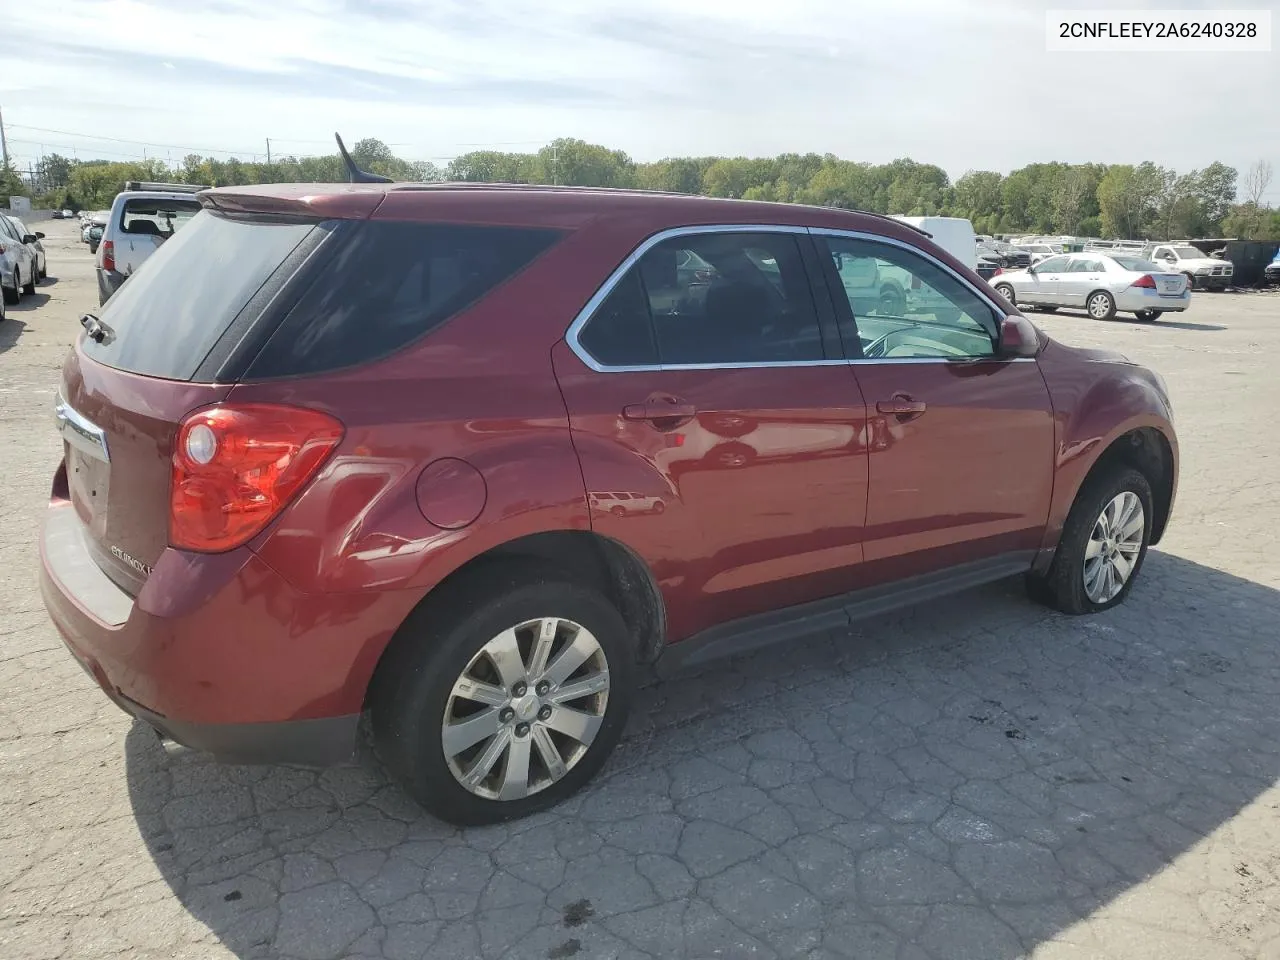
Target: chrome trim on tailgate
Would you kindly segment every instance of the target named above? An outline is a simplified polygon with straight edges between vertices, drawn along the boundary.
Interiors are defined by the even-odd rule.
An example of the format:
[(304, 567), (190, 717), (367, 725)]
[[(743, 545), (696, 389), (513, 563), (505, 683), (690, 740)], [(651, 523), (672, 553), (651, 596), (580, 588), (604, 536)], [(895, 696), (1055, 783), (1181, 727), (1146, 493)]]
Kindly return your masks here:
[(55, 418), (57, 431), (67, 443), (88, 455), (105, 462), (110, 462), (105, 432), (71, 407), (59, 392), (55, 404)]

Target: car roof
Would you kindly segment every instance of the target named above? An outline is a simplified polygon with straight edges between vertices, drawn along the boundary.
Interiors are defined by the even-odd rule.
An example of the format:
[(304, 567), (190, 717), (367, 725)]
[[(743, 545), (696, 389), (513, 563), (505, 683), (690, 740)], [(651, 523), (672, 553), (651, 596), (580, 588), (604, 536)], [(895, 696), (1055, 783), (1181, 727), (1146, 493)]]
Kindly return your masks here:
[(595, 187), (451, 182), (447, 183), (344, 184), (268, 184), (213, 188), (196, 195), (208, 206), (230, 212), (279, 213), (341, 219), (392, 219), (556, 226), (572, 229), (605, 215), (635, 218), (638, 227), (710, 224), (747, 226), (767, 224), (823, 227), (918, 239), (923, 231), (887, 215), (829, 207), (717, 198), (667, 192)]

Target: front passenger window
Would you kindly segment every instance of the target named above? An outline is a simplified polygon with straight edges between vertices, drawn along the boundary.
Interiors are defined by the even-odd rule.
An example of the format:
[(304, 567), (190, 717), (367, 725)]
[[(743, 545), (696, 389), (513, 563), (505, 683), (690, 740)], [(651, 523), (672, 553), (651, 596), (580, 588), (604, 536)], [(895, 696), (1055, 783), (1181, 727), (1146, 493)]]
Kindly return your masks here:
[(995, 356), (998, 324), (992, 307), (964, 282), (941, 265), (912, 250), (884, 242), (842, 237), (829, 237), (824, 240), (831, 257), (834, 278), (841, 288), (856, 328), (857, 344), (849, 343), (848, 323), (840, 324), (847, 354), (872, 359), (953, 358), (959, 359)]

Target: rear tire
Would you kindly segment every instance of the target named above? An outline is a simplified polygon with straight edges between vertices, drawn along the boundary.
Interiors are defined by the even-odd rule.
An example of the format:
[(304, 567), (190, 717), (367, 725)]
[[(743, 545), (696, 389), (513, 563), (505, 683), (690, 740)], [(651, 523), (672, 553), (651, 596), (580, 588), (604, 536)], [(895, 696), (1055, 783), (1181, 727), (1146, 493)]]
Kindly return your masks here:
[(1013, 289), (1009, 284), (1000, 283), (995, 286), (995, 291), (1005, 298), (1010, 303), (1016, 305), (1015, 293)]
[(1162, 311), (1152, 309), (1136, 311), (1134, 315), (1139, 321), (1148, 322), (1154, 322), (1162, 315)]
[[(630, 705), (634, 657), (629, 631), (620, 614), (603, 596), (544, 563), (517, 562), (486, 566), (446, 588), (447, 594), (423, 603), (402, 625), (383, 660), (370, 693), (371, 720), (377, 752), (390, 771), (420, 804), (439, 818), (458, 825), (479, 825), (517, 819), (554, 805), (581, 789), (599, 770), (620, 738)], [(554, 680), (557, 657), (582, 643), (594, 652), (578, 671)], [(446, 731), (483, 714), (485, 729), (493, 729), (459, 752), (459, 736)], [(561, 702), (553, 699), (587, 676), (598, 682), (603, 674), (604, 691)], [(555, 622), (545, 672), (535, 665), (541, 623)], [(569, 720), (590, 729), (589, 742), (576, 740), (559, 729)], [(501, 675), (490, 651), (513, 650)], [(523, 764), (523, 775), (512, 775), (511, 763)], [(552, 677), (550, 691), (542, 691), (542, 676)], [(511, 799), (498, 796), (515, 783)], [(466, 783), (479, 770), (481, 779)], [(563, 769), (553, 770), (555, 757)]]
[(1090, 294), (1086, 300), (1086, 309), (1092, 319), (1103, 321), (1108, 321), (1114, 318), (1116, 311), (1116, 307), (1114, 299), (1110, 293), (1104, 290), (1097, 290)]
[[(1107, 471), (1086, 481), (1070, 511), (1049, 571), (1042, 577), (1031, 575), (1027, 578), (1028, 595), (1034, 600), (1070, 615), (1094, 613), (1109, 609), (1123, 602), (1140, 572), (1148, 549), (1154, 512), (1150, 485), (1143, 473), (1125, 467)], [(1121, 559), (1111, 564), (1113, 569), (1127, 565), (1129, 571), (1115, 590), (1090, 591), (1090, 572), (1110, 564), (1108, 552)], [(1128, 517), (1128, 525), (1117, 523), (1116, 536), (1098, 538), (1103, 515), (1117, 504), (1133, 503), (1130, 497), (1136, 498), (1141, 512)], [(1140, 537), (1127, 542), (1120, 536), (1136, 519), (1141, 521)], [(1103, 543), (1100, 554), (1098, 545), (1100, 538)], [(1118, 519), (1126, 519), (1119, 510)]]
[(19, 303), (21, 294), (18, 284), (18, 279), (15, 275), (14, 281), (16, 286), (12, 287), (2, 287), (2, 298), (5, 304), (14, 305)]

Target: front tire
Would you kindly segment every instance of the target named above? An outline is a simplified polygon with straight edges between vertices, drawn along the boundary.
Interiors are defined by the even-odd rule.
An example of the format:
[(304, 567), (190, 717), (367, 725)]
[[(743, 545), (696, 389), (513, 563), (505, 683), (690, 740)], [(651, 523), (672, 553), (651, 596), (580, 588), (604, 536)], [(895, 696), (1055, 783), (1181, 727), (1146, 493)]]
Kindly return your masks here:
[(19, 285), (19, 278), (15, 275), (14, 279), (15, 287), (0, 287), (2, 291), (2, 298), (5, 304), (14, 305), (19, 303), (21, 294)]
[(33, 261), (27, 282), (22, 288), (22, 293), (26, 295), (34, 295), (36, 292), (36, 281), (37, 283), (36, 273), (37, 267)]
[(1148, 549), (1154, 512), (1151, 488), (1144, 474), (1128, 467), (1105, 472), (1086, 481), (1071, 509), (1048, 573), (1043, 577), (1028, 577), (1028, 592), (1032, 599), (1071, 615), (1102, 612), (1124, 601), (1140, 571)]
[(576, 792), (598, 772), (620, 738), (630, 704), (634, 655), (628, 630), (618, 611), (599, 593), (544, 565), (505, 564), (485, 569), (448, 589), (448, 596), (423, 604), (401, 627), (371, 698), (372, 723), (378, 753), (405, 789), (431, 813), (456, 825), (481, 825), (520, 818), (556, 804)]
[(1016, 305), (1015, 293), (1012, 287), (1008, 284), (1001, 283), (996, 285), (994, 289), (1010, 303)]
[(1086, 301), (1086, 310), (1093, 319), (1101, 321), (1108, 321), (1114, 318), (1116, 311), (1115, 299), (1106, 291), (1099, 290), (1090, 294)]

